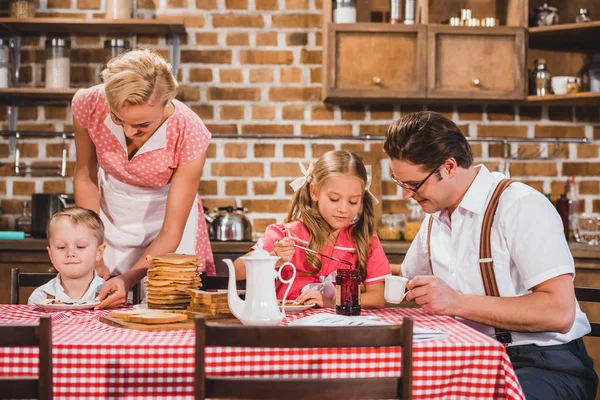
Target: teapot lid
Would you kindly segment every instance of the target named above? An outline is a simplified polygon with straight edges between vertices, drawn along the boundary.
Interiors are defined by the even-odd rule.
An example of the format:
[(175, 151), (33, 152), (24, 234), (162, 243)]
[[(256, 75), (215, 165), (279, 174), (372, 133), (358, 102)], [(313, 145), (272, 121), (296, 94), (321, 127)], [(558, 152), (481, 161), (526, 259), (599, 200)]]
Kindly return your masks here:
[(256, 245), (256, 249), (250, 252), (250, 254), (244, 258), (255, 259), (261, 259), (270, 258), (272, 257), (268, 251), (264, 249), (264, 243), (262, 238), (259, 238)]

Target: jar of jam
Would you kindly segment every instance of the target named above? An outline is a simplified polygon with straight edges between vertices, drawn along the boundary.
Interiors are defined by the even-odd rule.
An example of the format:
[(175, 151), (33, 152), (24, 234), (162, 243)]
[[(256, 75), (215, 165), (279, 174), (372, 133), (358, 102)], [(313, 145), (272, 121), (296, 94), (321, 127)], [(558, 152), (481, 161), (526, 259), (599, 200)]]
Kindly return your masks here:
[(336, 279), (336, 313), (342, 315), (353, 316), (360, 315), (361, 311), (360, 298), (360, 287), (361, 279), (359, 269), (338, 269)]

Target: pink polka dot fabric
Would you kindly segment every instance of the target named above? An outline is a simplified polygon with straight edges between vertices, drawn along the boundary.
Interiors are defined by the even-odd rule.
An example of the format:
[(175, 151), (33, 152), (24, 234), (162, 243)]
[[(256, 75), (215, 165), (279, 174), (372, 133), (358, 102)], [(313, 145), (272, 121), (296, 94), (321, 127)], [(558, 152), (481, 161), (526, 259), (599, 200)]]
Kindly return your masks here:
[[(72, 102), (73, 116), (81, 126), (87, 130), (96, 150), (98, 162), (101, 168), (121, 182), (134, 186), (150, 188), (163, 187), (169, 183), (176, 168), (199, 157), (208, 147), (211, 137), (210, 133), (200, 118), (183, 103), (173, 99), (176, 111), (166, 122), (166, 146), (137, 155), (129, 161), (127, 153), (117, 138), (104, 122), (110, 112), (104, 93), (104, 85), (98, 85), (90, 88), (77, 91)], [(201, 201), (198, 196), (198, 225), (196, 241), (196, 253), (210, 276), (215, 274), (214, 263)]]

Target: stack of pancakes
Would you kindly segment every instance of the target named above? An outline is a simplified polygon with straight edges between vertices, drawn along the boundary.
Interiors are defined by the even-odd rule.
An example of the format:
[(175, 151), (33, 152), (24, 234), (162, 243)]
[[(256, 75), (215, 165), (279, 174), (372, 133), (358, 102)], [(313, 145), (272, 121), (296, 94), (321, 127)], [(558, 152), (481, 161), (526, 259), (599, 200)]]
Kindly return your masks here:
[(155, 257), (147, 256), (147, 258), (152, 264), (152, 268), (149, 269), (147, 279), (148, 307), (154, 309), (185, 309), (189, 306), (191, 298), (185, 290), (189, 288), (196, 289), (201, 286), (201, 282), (198, 269), (199, 261), (196, 255), (190, 255), (171, 253)]
[(192, 313), (201, 314), (207, 319), (218, 318), (229, 318), (233, 317), (228, 305), (228, 298), (227, 292), (207, 292), (195, 289), (187, 289), (186, 291), (191, 297), (191, 303), (187, 310)]

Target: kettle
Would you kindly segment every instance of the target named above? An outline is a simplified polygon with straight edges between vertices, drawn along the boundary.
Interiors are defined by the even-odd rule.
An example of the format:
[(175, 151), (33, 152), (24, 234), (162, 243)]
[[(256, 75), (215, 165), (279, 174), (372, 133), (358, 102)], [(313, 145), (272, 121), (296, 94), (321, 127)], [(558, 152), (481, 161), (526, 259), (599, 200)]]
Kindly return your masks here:
[[(244, 262), (246, 270), (246, 295), (243, 301), (237, 294), (235, 267), (230, 259), (223, 259), (229, 270), (228, 291), (228, 304), (231, 311), (244, 325), (255, 326), (269, 326), (278, 325), (285, 316), (285, 301), (296, 275), (296, 269), (293, 263), (287, 262), (280, 266), (279, 271), (275, 269), (276, 264), (280, 257), (270, 255), (268, 251), (263, 249), (263, 240), (259, 239), (257, 245), (257, 249), (251, 252), (250, 255), (241, 257)], [(281, 309), (278, 305), (275, 283), (276, 278), (289, 285), (284, 294)], [(286, 266), (292, 267), (292, 277), (286, 281), (280, 274)]]
[(219, 241), (252, 241), (252, 226), (250, 221), (245, 215), (247, 208), (228, 206), (230, 207), (221, 207), (217, 209), (218, 214), (214, 218), (212, 224), (214, 236), (214, 240)]
[(72, 195), (60, 194), (40, 193), (32, 195), (32, 207), (31, 205), (32, 216), (31, 235), (35, 238), (46, 238), (46, 231), (48, 222), (55, 213), (65, 208), (74, 203)]

